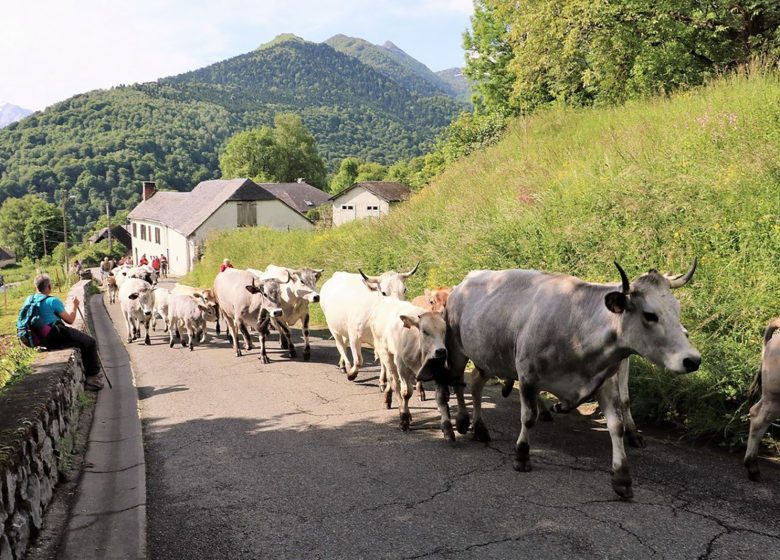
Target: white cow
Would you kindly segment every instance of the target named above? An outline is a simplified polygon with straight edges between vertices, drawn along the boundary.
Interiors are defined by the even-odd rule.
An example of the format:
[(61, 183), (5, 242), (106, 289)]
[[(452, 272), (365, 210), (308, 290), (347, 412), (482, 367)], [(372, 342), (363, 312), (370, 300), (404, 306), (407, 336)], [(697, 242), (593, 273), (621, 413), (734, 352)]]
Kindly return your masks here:
[(264, 364), (270, 361), (266, 353), (265, 340), (267, 329), (264, 323), (270, 318), (276, 318), (281, 316), (279, 281), (273, 279), (259, 281), (255, 275), (247, 271), (229, 268), (215, 276), (214, 293), (217, 299), (220, 311), (225, 319), (229, 333), (232, 337), (234, 350), (237, 357), (241, 356), (238, 340), (239, 333), (243, 336), (246, 350), (251, 350), (251, 341), (248, 334), (247, 327), (254, 327), (260, 332), (261, 360)]
[[(408, 274), (389, 271), (379, 276), (366, 276), (361, 270), (359, 275), (345, 272), (337, 272), (325, 282), (320, 291), (320, 303), (329, 329), (333, 336), (340, 355), (339, 368), (346, 372), (349, 380), (355, 380), (363, 363), (361, 350), (362, 344), (373, 346), (373, 336), (371, 330), (374, 307), (385, 297), (391, 297), (398, 300), (404, 300), (406, 291), (405, 280), (415, 273), (420, 263), (418, 263)], [(348, 345), (354, 361), (351, 365), (346, 351)]]
[(392, 298), (383, 298), (374, 306), (371, 328), (375, 350), (390, 380), (385, 389), (385, 405), (390, 408), (394, 391), (399, 395), (399, 404), (400, 425), (403, 430), (409, 430), (411, 415), (408, 404), (414, 388), (417, 376), (423, 368), (431, 369), (431, 375), (437, 375), (444, 370), (446, 359), (445, 337), (446, 325), (441, 313), (427, 311), (410, 303)]
[(124, 282), (128, 277), (126, 273), (134, 267), (127, 265), (121, 265), (112, 269), (111, 273), (116, 280), (116, 286), (121, 287)]
[[(205, 300), (214, 304), (215, 312), (215, 318), (213, 320), (216, 324), (215, 329), (217, 335), (219, 335), (221, 331), (220, 324), (220, 315), (216, 297), (212, 289), (200, 289), (182, 284), (177, 283), (170, 291), (171, 294), (189, 295), (198, 297), (202, 296)], [(207, 320), (211, 321), (213, 319), (210, 318)]]
[(119, 290), (120, 305), (126, 324), (128, 334), (127, 339), (128, 343), (140, 337), (140, 326), (142, 322), (146, 329), (144, 343), (150, 345), (149, 327), (155, 300), (153, 286), (144, 280), (134, 278), (130, 278), (125, 280)]
[(316, 284), (324, 270), (307, 268), (293, 269), (269, 264), (264, 271), (253, 269), (246, 269), (262, 280), (274, 278), (280, 281), (280, 303), (283, 314), (275, 322), (281, 329), (280, 335), (282, 347), (289, 350), (289, 357), (294, 358), (296, 354), (289, 327), (301, 321), (304, 340), (303, 360), (307, 362), (310, 358), (309, 328), (309, 303), (315, 303), (319, 301), (320, 297), (316, 290)]
[(155, 288), (155, 299), (153, 311), (151, 319), (151, 324), (152, 330), (156, 331), (156, 325), (158, 316), (163, 320), (164, 326), (163, 332), (166, 333), (169, 331), (168, 312), (169, 301), (171, 293), (167, 288)]
[(169, 344), (172, 348), (174, 344), (174, 332), (179, 332), (182, 346), (185, 346), (184, 334), (186, 330), (190, 350), (194, 350), (194, 341), (196, 336), (202, 344), (206, 341), (206, 322), (207, 318), (213, 319), (215, 315), (215, 306), (200, 296), (194, 296), (175, 294), (169, 294), (168, 299), (168, 306), (166, 319), (169, 326)]

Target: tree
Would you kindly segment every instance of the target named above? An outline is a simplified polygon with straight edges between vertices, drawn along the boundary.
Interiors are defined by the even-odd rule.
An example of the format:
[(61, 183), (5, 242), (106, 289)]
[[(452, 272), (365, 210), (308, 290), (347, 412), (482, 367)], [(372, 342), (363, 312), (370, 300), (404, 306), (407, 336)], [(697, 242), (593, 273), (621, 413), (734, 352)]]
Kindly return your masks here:
[(21, 198), (7, 199), (0, 208), (0, 245), (13, 248), (18, 259), (28, 257), (36, 259), (44, 255), (44, 245), (43, 240), (45, 234), (49, 252), (58, 243), (63, 241), (62, 224), (62, 213), (60, 208), (33, 194), (29, 194)]
[(358, 173), (360, 162), (357, 158), (351, 157), (347, 157), (342, 160), (340, 164), (337, 172), (332, 178), (329, 189), (331, 193), (336, 194), (349, 187), (355, 183)]
[(222, 176), (227, 178), (240, 177), (247, 177), (257, 182), (293, 182), (298, 178), (304, 178), (311, 184), (321, 188), (325, 183), (326, 172), (324, 163), (317, 151), (316, 141), (313, 136), (303, 125), (299, 116), (289, 113), (282, 113), (275, 117), (273, 129), (267, 126), (239, 133), (229, 140), (223, 153), (219, 159)]
[(380, 181), (384, 179), (387, 172), (387, 168), (379, 163), (373, 162), (364, 162), (358, 168), (358, 173), (355, 182), (366, 181)]

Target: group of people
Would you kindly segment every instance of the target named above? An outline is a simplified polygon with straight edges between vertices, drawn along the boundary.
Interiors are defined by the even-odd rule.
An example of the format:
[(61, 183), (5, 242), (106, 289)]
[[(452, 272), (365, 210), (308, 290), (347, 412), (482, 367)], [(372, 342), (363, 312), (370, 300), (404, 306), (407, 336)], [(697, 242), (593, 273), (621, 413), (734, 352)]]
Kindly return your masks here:
[(151, 259), (151, 263), (146, 254), (142, 254), (138, 264), (141, 266), (149, 265), (158, 273), (160, 277), (166, 278), (168, 275), (168, 261), (166, 255), (152, 256)]

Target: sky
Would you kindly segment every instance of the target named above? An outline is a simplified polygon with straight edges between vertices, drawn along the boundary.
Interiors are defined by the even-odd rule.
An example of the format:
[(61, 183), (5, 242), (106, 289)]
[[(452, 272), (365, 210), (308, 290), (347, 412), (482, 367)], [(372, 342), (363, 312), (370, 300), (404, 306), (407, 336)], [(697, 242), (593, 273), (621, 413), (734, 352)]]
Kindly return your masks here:
[(281, 33), (293, 33), (309, 41), (321, 42), (339, 33), (381, 44), (389, 40), (435, 71), (463, 65), (462, 34), (469, 26), (469, 18), (474, 9), (471, 0), (192, 0), (26, 0), (0, 3), (0, 100), (37, 111), (76, 94), (95, 89), (149, 81), (195, 69), (250, 51)]

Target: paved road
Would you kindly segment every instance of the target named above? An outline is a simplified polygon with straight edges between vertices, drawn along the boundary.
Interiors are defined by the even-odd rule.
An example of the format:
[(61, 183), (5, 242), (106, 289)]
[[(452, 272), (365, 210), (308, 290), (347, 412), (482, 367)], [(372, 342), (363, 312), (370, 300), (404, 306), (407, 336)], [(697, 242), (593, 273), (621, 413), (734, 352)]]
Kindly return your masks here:
[[(452, 446), (441, 439), (434, 403), (413, 401), (413, 429), (405, 434), (397, 428), (397, 410), (383, 410), (377, 384), (377, 366), (367, 368), (353, 384), (336, 370), (334, 345), (320, 334), (314, 338), (311, 363), (282, 359), (276, 340), (270, 343), (272, 364), (260, 365), (257, 349), (236, 359), (224, 340), (189, 351), (178, 346), (170, 350), (161, 334), (153, 335), (151, 348), (136, 342), (128, 346), (140, 395), (146, 455), (149, 551), (154, 560), (181, 558), (451, 558), (780, 558), (780, 468), (763, 463), (765, 483), (748, 483), (738, 457), (651, 442), (647, 449), (630, 451), (635, 497), (631, 504), (616, 500), (609, 483), (610, 442), (602, 424), (572, 414), (538, 426), (532, 434), (533, 472), (520, 474), (511, 469), (512, 446), (520, 423), (517, 396), (501, 399), (497, 386), (487, 393), (486, 417), (495, 440), (487, 447), (464, 435)], [(121, 324), (117, 305), (108, 307), (115, 324)]]

